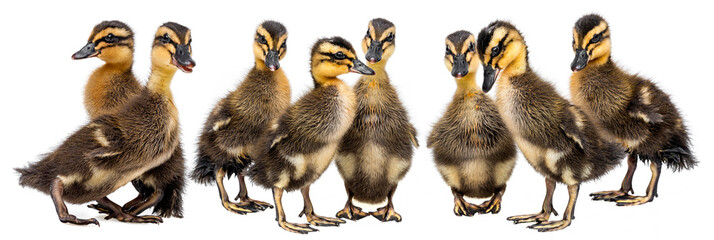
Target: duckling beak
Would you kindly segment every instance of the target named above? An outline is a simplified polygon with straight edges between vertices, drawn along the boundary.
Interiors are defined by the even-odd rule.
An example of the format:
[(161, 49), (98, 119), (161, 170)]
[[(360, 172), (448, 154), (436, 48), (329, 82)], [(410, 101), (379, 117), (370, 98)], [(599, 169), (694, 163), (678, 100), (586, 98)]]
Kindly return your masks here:
[(589, 57), (586, 49), (577, 49), (575, 52), (575, 57), (572, 63), (571, 64), (571, 69), (574, 73), (575, 72), (579, 71), (585, 68), (589, 60)]
[(458, 55), (454, 56), (454, 58), (453, 67), (451, 73), (454, 78), (459, 79), (468, 74), (468, 66), (469, 64), (467, 63), (465, 54), (461, 54), (463, 55)]
[(188, 45), (183, 45), (180, 44), (176, 45), (176, 51), (172, 56), (172, 64), (176, 66), (179, 69), (186, 73), (190, 73), (192, 72), (192, 68), (196, 65), (195, 61), (191, 58), (190, 54), (189, 47)]
[(368, 75), (373, 75), (375, 74), (374, 70), (368, 67), (363, 63), (357, 59), (355, 58), (356, 59), (352, 60), (353, 65), (350, 69), (350, 72), (359, 73), (359, 74)]
[(501, 70), (497, 68), (495, 69), (489, 65), (485, 65), (484, 68), (484, 78), (482, 86), (483, 91), (487, 93), (492, 87), (495, 82), (498, 78), (500, 74)]
[(278, 70), (280, 66), (279, 61), (279, 54), (278, 52), (273, 50), (269, 50), (266, 55), (265, 58), (265, 62), (264, 60), (266, 67), (267, 67), (272, 71)]
[(100, 52), (95, 50), (96, 45), (94, 43), (90, 42), (83, 47), (78, 51), (72, 55), (72, 59), (75, 60), (83, 59), (92, 57), (96, 57)]
[(383, 54), (382, 43), (378, 41), (372, 40), (367, 52), (365, 55), (365, 57), (369, 63), (375, 63), (381, 61), (382, 55)]

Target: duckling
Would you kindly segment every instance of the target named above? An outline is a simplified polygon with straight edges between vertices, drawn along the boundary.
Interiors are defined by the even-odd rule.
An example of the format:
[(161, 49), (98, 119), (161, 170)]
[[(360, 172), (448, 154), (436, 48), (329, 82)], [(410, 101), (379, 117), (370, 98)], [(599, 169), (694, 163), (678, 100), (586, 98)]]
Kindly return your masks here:
[(31, 164), (27, 167), (14, 169), (20, 173), (19, 183), (23, 186), (34, 188), (50, 195), (55, 205), (60, 222), (83, 225), (100, 223), (95, 219), (81, 219), (68, 213), (65, 201), (76, 204), (95, 200), (112, 211), (111, 217), (123, 222), (156, 223), (162, 222), (162, 218), (157, 216), (139, 216), (126, 212), (118, 205), (110, 200), (107, 195), (151, 169), (163, 164), (172, 156), (179, 141), (178, 115), (169, 86), (177, 69), (190, 73), (195, 64), (191, 57), (190, 32), (187, 27), (171, 22), (162, 25), (157, 31), (152, 50), (152, 71), (146, 88), (137, 96), (129, 101), (117, 112), (99, 116), (68, 137), (58, 148), (39, 161)]
[[(90, 77), (85, 87), (84, 104), (91, 120), (105, 114), (115, 113), (126, 103), (141, 92), (142, 88), (132, 71), (134, 46), (133, 31), (126, 23), (115, 21), (104, 21), (94, 27), (87, 44), (71, 57), (76, 60), (97, 57), (106, 63), (95, 70)], [(154, 207), (153, 212), (163, 217), (182, 216), (182, 195), (184, 184), (184, 160), (180, 143), (170, 160), (156, 168), (148, 171), (139, 178), (131, 182), (140, 193), (136, 198), (123, 205), (124, 210), (129, 211), (134, 215), (138, 215), (149, 207)], [(109, 209), (98, 204), (89, 206), (99, 210), (103, 213), (112, 213)]]
[(96, 25), (93, 29), (86, 45), (72, 55), (72, 59), (78, 60), (96, 57), (105, 62), (105, 64), (96, 69), (90, 76), (85, 86), (84, 99), (84, 104), (91, 120), (101, 115), (116, 112), (127, 102), (133, 97), (137, 95), (141, 92), (142, 86), (137, 80), (132, 70), (134, 49), (134, 34), (131, 28), (123, 22), (114, 20), (115, 21), (104, 21)]
[[(457, 89), (452, 101), (444, 114), (434, 127), (428, 139), (427, 146), (433, 149), (435, 163), (444, 180), (451, 189), (454, 199), (454, 213), (458, 216), (472, 216), (476, 213), (498, 213), (501, 208), (501, 200), (506, 188), (506, 184), (510, 177), (515, 166), (516, 150), (512, 136), (500, 116), (494, 101), (486, 95), (476, 83), (476, 72), (479, 62), (475, 47), (476, 39), (470, 32), (461, 30), (448, 35), (446, 39), (446, 46), (445, 65), (457, 82)], [(482, 198), (492, 197), (478, 206), (467, 202), (463, 196)]]
[[(618, 142), (628, 150), (628, 170), (619, 190), (598, 192), (590, 194), (593, 200), (615, 201), (618, 206), (630, 206), (643, 204), (653, 201), (657, 194), (657, 188), (663, 162), (675, 172), (684, 169), (690, 169), (698, 164), (690, 149), (690, 139), (686, 128), (677, 108), (671, 101), (669, 96), (648, 79), (627, 73), (621, 69), (610, 58), (611, 46), (609, 25), (600, 15), (588, 14), (579, 19), (575, 24), (573, 31), (573, 49), (576, 54), (571, 66), (573, 73), (570, 82), (570, 91), (574, 103), (583, 109), (587, 115), (598, 123), (601, 135), (612, 141)], [(628, 192), (634, 193), (632, 186), (632, 180), (637, 164), (637, 158), (645, 162), (649, 161), (652, 174), (645, 196), (631, 196)]]
[(371, 215), (382, 221), (401, 221), (402, 217), (394, 210), (392, 198), (399, 182), (405, 175), (411, 166), (412, 146), (418, 147), (415, 128), (409, 122), (406, 110), (403, 106), (385, 70), (385, 65), (395, 49), (395, 27), (393, 23), (385, 19), (377, 18), (369, 21), (367, 33), (362, 42), (362, 48), (368, 61), (367, 66), (375, 70), (375, 75), (371, 76), (363, 75), (354, 88), (357, 105), (354, 121), (340, 143), (335, 158), (335, 162), (344, 181), (348, 197), (345, 207), (336, 214), (337, 217), (358, 220), (370, 214), (362, 212), (360, 208), (352, 205), (352, 198), (362, 202), (375, 204), (387, 199), (387, 205)]
[[(563, 229), (570, 225), (574, 217), (574, 209), (581, 183), (598, 178), (616, 166), (624, 155), (624, 150), (618, 144), (606, 141), (599, 136), (592, 121), (584, 112), (559, 95), (553, 86), (539, 77), (529, 66), (527, 46), (521, 33), (510, 23), (503, 21), (494, 21), (478, 33), (477, 50), (484, 68), (483, 90), (487, 93), (498, 80), (496, 104), (508, 128), (529, 164), (546, 179), (546, 194), (541, 213), (508, 217), (513, 223), (538, 222), (528, 227), (540, 231), (553, 231)], [(569, 199), (562, 221), (548, 221), (552, 212), (557, 215), (552, 206), (552, 197), (556, 182), (567, 184)]]
[[(259, 140), (269, 127), (289, 105), (291, 93), (288, 80), (278, 62), (286, 55), (287, 30), (282, 24), (274, 21), (265, 21), (258, 26), (254, 39), (253, 46), (255, 57), (255, 65), (248, 74), (240, 85), (217, 103), (206, 122), (199, 141), (197, 164), (192, 174), (192, 178), (200, 183), (216, 182), (223, 206), (227, 211), (243, 214), (274, 207), (267, 203), (248, 198), (243, 170), (250, 164)], [(241, 199), (238, 203), (230, 202), (223, 183), (224, 176), (230, 177), (236, 174), (240, 184), (240, 191), (235, 200)]]
[(306, 224), (296, 224), (287, 222), (281, 201), (283, 192), (300, 189), (304, 200), (304, 207), (299, 216), (305, 214), (309, 223), (316, 226), (337, 226), (345, 221), (335, 218), (323, 217), (315, 214), (309, 195), (310, 185), (326, 170), (335, 154), (341, 139), (353, 122), (356, 109), (355, 95), (351, 88), (336, 76), (351, 72), (369, 75), (374, 75), (374, 71), (357, 59), (356, 54), (350, 43), (341, 37), (319, 39), (313, 46), (311, 52), (311, 73), (315, 87), (287, 109), (270, 129), (270, 133), (261, 142), (260, 151), (251, 168), (249, 174), (253, 182), (266, 188), (272, 188), (276, 209), (276, 220), (281, 228), (291, 232), (304, 234), (318, 230)]

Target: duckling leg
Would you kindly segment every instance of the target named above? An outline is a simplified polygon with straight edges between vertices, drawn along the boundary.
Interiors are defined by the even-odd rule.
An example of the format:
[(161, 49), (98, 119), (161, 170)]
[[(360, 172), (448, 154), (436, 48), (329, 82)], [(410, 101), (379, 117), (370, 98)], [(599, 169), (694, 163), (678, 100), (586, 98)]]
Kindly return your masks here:
[(575, 205), (580, 187), (578, 184), (568, 186), (569, 198), (568, 204), (564, 213), (562, 220), (558, 221), (548, 221), (540, 222), (534, 225), (528, 226), (528, 228), (537, 230), (540, 232), (547, 232), (560, 230), (564, 229), (569, 226), (574, 218), (574, 211)]
[(128, 211), (129, 210), (134, 208), (138, 205), (146, 201), (146, 199), (144, 195), (140, 193), (139, 192), (138, 196), (124, 204), (122, 207), (123, 209)]
[(457, 189), (452, 188), (452, 193), (454, 196), (454, 214), (457, 216), (473, 216), (480, 208), (476, 205), (469, 203), (463, 198), (463, 194), (456, 190)]
[(652, 172), (652, 176), (645, 196), (632, 196), (628, 195), (615, 198), (615, 202), (616, 202), (618, 206), (632, 206), (644, 204), (653, 201), (656, 196), (657, 198), (657, 191), (659, 178), (661, 174), (661, 162), (655, 161), (650, 161), (650, 168)]
[(611, 191), (604, 191), (592, 193), (589, 196), (594, 200), (615, 201), (617, 197), (627, 196), (629, 191), (634, 194), (632, 187), (632, 182), (633, 176), (637, 166), (637, 156), (634, 154), (630, 154), (628, 157), (628, 170), (626, 175), (619, 190)]
[(310, 186), (308, 186), (301, 189), (301, 193), (302, 193), (304, 201), (304, 207), (302, 211), (299, 215), (300, 218), (304, 214), (311, 225), (318, 226), (339, 226), (339, 224), (346, 223), (345, 221), (337, 218), (333, 218), (320, 216), (314, 213), (314, 209), (309, 196), (309, 192)]
[(354, 194), (345, 186), (346, 191), (348, 195), (348, 199), (344, 209), (340, 210), (336, 215), (337, 218), (343, 218), (353, 220), (355, 221), (363, 218), (370, 215), (370, 214), (363, 212), (361, 208), (358, 207), (353, 205), (352, 201)]
[(546, 180), (546, 195), (543, 204), (541, 213), (532, 214), (520, 215), (508, 217), (507, 220), (515, 222), (513, 224), (532, 222), (544, 222), (549, 220), (551, 213), (552, 213), (558, 217), (558, 213), (553, 209), (552, 200), (553, 194), (556, 186), (556, 182), (551, 179), (546, 177), (545, 182)]
[(394, 209), (392, 201), (392, 198), (396, 190), (396, 186), (390, 190), (388, 197), (388, 202), (386, 206), (378, 209), (377, 210), (376, 212), (372, 213), (372, 217), (373, 216), (383, 222), (390, 221), (392, 221), (401, 222), (402, 218), (400, 214), (397, 213)]
[(138, 216), (125, 212), (122, 207), (112, 201), (106, 197), (96, 200), (99, 204), (108, 208), (108, 209), (113, 212), (104, 219), (108, 219), (115, 218), (119, 221), (123, 222), (142, 223), (154, 223), (158, 224), (163, 222), (161, 217), (149, 215), (145, 216)]
[(491, 199), (484, 202), (480, 205), (477, 206), (481, 209), (477, 211), (480, 214), (484, 214), (489, 213), (496, 214), (500, 212), (501, 208), (501, 203), (502, 197), (505, 191), (505, 185), (504, 187), (497, 190), (494, 194)]
[[(138, 215), (147, 209), (156, 205), (163, 197), (164, 193), (162, 189), (155, 189), (153, 193), (145, 200), (143, 200), (134, 204), (128, 204), (132, 202), (130, 202), (124, 205), (122, 209), (132, 215)], [(144, 197), (140, 196), (136, 198), (140, 198)], [(137, 199), (131, 200), (133, 201)]]
[(282, 203), (282, 195), (284, 190), (280, 188), (273, 188), (273, 195), (276, 208), (276, 220), (281, 228), (287, 231), (295, 233), (306, 234), (310, 232), (314, 232), (319, 230), (313, 228), (308, 224), (300, 224), (290, 223), (286, 221), (286, 218)]
[(247, 194), (247, 188), (245, 180), (245, 176), (243, 172), (241, 172), (238, 177), (240, 184), (240, 189), (239, 193), (234, 200), (239, 200), (240, 198), (240, 203), (239, 201), (238, 205), (249, 205), (254, 209), (260, 210), (260, 211), (264, 210), (268, 208), (273, 208), (273, 205), (269, 204), (269, 203), (257, 200), (251, 199)]
[(98, 221), (94, 218), (88, 219), (79, 219), (75, 216), (68, 213), (67, 207), (63, 200), (63, 193), (64, 189), (62, 180), (58, 177), (51, 182), (50, 189), (50, 194), (54, 204), (59, 220), (64, 223), (68, 223), (80, 225), (96, 224), (98, 226), (100, 225)]
[(231, 202), (225, 189), (223, 182), (226, 173), (223, 168), (216, 169), (215, 177), (221, 200), (223, 207), (228, 211), (243, 215), (257, 211), (257, 209), (249, 203), (242, 202), (236, 203)]

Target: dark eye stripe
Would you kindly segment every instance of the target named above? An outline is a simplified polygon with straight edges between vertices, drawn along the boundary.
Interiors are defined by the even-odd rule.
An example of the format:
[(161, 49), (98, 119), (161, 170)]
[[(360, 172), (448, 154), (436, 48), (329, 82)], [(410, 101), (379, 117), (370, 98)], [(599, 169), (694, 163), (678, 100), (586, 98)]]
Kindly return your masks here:
[[(125, 36), (118, 36), (114, 35), (113, 38), (114, 38), (117, 40), (112, 43), (120, 42), (131, 38), (132, 36), (133, 35)], [(105, 40), (105, 36), (94, 41), (95, 45), (97, 45), (101, 42), (105, 42), (110, 43)]]
[[(609, 26), (602, 31), (596, 34), (597, 35), (601, 35), (601, 38), (599, 42), (596, 43), (598, 43), (602, 42), (605, 39), (609, 37), (609, 35), (605, 36), (606, 35), (602, 35), (609, 30)], [(588, 42), (584, 48), (585, 49), (587, 49), (592, 43), (593, 42), (589, 41)], [(594, 34), (593, 36), (595, 36)]]

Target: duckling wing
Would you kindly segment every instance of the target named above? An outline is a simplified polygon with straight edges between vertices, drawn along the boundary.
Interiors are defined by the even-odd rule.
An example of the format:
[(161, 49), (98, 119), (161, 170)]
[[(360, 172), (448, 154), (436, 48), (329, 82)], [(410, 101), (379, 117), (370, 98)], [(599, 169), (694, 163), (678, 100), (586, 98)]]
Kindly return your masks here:
[(567, 106), (561, 117), (560, 130), (581, 150), (585, 150), (586, 147), (584, 139), (584, 135), (583, 128), (587, 126), (588, 123), (585, 114), (580, 109), (573, 105)]
[(126, 141), (120, 129), (100, 119), (91, 123), (86, 126), (91, 133), (91, 140), (97, 143), (99, 147), (91, 150), (88, 154), (89, 157), (97, 159), (109, 158), (117, 156), (123, 153), (122, 146), (126, 146)]
[(653, 103), (653, 98), (658, 95), (658, 90), (653, 86), (641, 86), (639, 90), (635, 94), (629, 104), (627, 110), (631, 117), (636, 118), (642, 120), (647, 123), (659, 123), (663, 121), (663, 116), (658, 112), (659, 108)]

